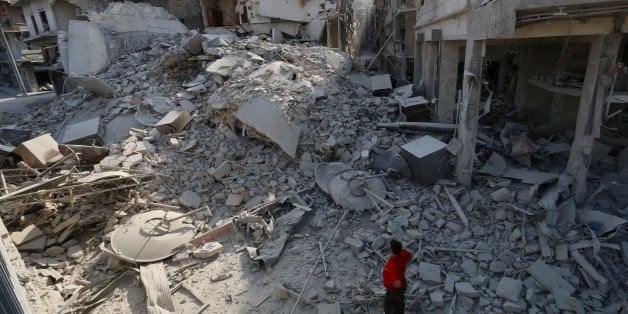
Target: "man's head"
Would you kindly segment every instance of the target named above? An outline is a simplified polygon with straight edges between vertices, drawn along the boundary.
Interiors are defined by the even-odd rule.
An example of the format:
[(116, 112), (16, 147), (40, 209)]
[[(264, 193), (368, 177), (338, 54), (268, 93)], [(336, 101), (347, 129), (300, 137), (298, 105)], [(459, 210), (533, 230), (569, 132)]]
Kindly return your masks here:
[(390, 248), (391, 252), (395, 255), (399, 255), (401, 253), (402, 249), (402, 245), (399, 241), (392, 239), (391, 239), (389, 243)]

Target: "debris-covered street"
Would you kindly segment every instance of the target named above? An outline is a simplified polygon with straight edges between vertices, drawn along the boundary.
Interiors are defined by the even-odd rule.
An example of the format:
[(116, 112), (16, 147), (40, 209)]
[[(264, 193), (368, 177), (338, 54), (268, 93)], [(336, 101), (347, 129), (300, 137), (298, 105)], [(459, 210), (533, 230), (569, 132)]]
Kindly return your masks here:
[[(445, 1), (321, 1), (184, 1), (169, 5), (140, 1), (1, 1), (7, 21), (2, 48), (17, 43), (8, 76), (16, 90), (15, 103), (0, 102), (0, 281), (2, 313), (383, 313), (392, 291), (381, 277), (396, 254), (392, 244), (397, 241), (409, 252), (401, 293), (407, 313), (625, 313), (628, 309), (628, 235), (626, 230), (628, 215), (628, 73), (622, 61), (628, 57), (628, 5), (598, 1), (551, 1), (547, 4), (499, 1), (467, 1), (456, 9)], [(499, 22), (489, 22), (488, 15), (498, 16)], [(595, 24), (588, 28), (573, 23)]]

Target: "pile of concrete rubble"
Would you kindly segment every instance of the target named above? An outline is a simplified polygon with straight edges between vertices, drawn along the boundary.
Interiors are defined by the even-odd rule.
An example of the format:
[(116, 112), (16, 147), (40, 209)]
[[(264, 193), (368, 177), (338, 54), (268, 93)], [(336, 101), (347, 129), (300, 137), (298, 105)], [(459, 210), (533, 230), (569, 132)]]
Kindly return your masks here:
[[(572, 194), (573, 177), (560, 171), (566, 161), (554, 156), (569, 150), (555, 140), (529, 139), (525, 127), (515, 123), (484, 128), (488, 134), (479, 137), (478, 166), (474, 189), (460, 187), (448, 179), (457, 146), (449, 134), (407, 130), (378, 130), (378, 126), (396, 121), (405, 104), (426, 105), (411, 87), (393, 89), (389, 79), (351, 72), (351, 57), (328, 48), (270, 43), (265, 37), (240, 38), (229, 32), (214, 30), (204, 34), (162, 35), (146, 49), (118, 57), (102, 74), (72, 78), (81, 88), (17, 120), (11, 130), (28, 130), (41, 135), (27, 141), (2, 144), (3, 159), (23, 160), (12, 169), (3, 170), (2, 217), (27, 267), (19, 274), (25, 287), (34, 282), (61, 295), (42, 297), (47, 306), (30, 299), (37, 309), (88, 310), (104, 305), (127, 311), (125, 297), (147, 306), (150, 312), (219, 310), (239, 299), (238, 308), (267, 312), (294, 309), (329, 313), (362, 312), (379, 307), (384, 292), (379, 278), (391, 236), (401, 240), (416, 256), (407, 268), (409, 309), (427, 311), (456, 310), (478, 312), (620, 312), (626, 310), (628, 247), (626, 240), (626, 172), (595, 178), (596, 189), (579, 205)], [(115, 238), (137, 236), (141, 231), (152, 236), (136, 240), (148, 246), (176, 242), (170, 251), (149, 254)], [(138, 278), (146, 288), (147, 299), (111, 293)], [(251, 266), (234, 275), (240, 254), (246, 254)], [(230, 270), (207, 270), (207, 279), (197, 275), (215, 263), (230, 265)], [(250, 277), (242, 291), (215, 292), (219, 284), (240, 287)], [(189, 303), (174, 293), (184, 287), (196, 299)], [(538, 154), (554, 162), (538, 162)], [(439, 129), (427, 122), (422, 129)], [(257, 292), (241, 300), (248, 290)], [(36, 294), (36, 284), (26, 291)]]

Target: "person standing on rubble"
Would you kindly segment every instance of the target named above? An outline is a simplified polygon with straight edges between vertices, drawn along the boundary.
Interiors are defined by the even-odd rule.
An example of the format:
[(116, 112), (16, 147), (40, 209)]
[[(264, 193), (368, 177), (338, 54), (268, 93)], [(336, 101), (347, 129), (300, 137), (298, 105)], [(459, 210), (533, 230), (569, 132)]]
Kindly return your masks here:
[(383, 284), (386, 290), (384, 302), (384, 312), (387, 314), (391, 314), (404, 313), (405, 307), (405, 293), (407, 284), (405, 276), (406, 265), (409, 263), (412, 258), (412, 253), (402, 247), (402, 245), (398, 240), (391, 239), (389, 243), (389, 247), (391, 255), (383, 269)]

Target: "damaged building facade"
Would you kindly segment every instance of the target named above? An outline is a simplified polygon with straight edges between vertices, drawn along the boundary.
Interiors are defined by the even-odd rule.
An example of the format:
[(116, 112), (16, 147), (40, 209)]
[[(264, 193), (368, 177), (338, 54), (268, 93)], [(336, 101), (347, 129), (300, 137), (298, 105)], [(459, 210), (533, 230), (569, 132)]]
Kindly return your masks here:
[(628, 91), (624, 85), (628, 78), (623, 64), (627, 50), (628, 19), (625, 4), (615, 1), (556, 1), (548, 2), (502, 1), (436, 1), (422, 1), (416, 12), (414, 82), (422, 87), (425, 97), (434, 101), (434, 120), (444, 123), (458, 123), (460, 137), (464, 145), (462, 154), (458, 156), (458, 178), (464, 182), (470, 182), (475, 139), (478, 135), (478, 117), (500, 109), (514, 109), (541, 132), (567, 132), (566, 136), (572, 140), (568, 171), (577, 177), (579, 200), (585, 195), (584, 184), (588, 166), (603, 163), (608, 168), (618, 164), (610, 154), (617, 155), (617, 148), (624, 146), (628, 129), (625, 118), (626, 111), (623, 96)]

